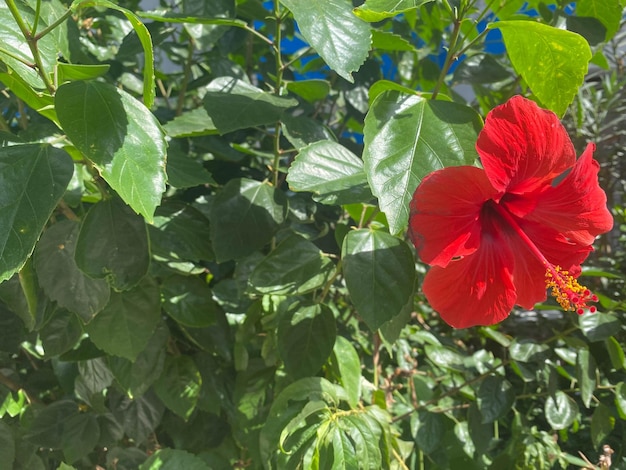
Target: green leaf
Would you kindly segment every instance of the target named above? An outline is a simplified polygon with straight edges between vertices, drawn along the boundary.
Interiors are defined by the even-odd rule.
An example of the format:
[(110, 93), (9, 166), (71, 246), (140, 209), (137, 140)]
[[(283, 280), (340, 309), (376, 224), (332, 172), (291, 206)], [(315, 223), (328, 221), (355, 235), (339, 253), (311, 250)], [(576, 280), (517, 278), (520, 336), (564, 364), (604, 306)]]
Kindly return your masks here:
[(432, 0), (366, 0), (365, 3), (354, 9), (354, 14), (365, 21), (372, 22), (378, 22), (395, 16), (417, 8), (424, 4), (431, 2)]
[(626, 419), (626, 382), (621, 382), (617, 384), (615, 391), (615, 404), (621, 419)]
[(210, 226), (207, 218), (198, 210), (191, 206), (180, 201), (168, 201), (157, 209), (153, 224), (148, 227), (150, 237), (152, 253), (165, 259), (199, 262), (213, 260), (214, 256), (209, 237)]
[(335, 342), (336, 332), (335, 318), (331, 310), (325, 304), (314, 304), (303, 301), (296, 301), (290, 303), (283, 309), (281, 304), (277, 335), (277, 341), (278, 351), (285, 365), (287, 372), (297, 378), (316, 374), (326, 362), (332, 351)]
[(9, 69), (6, 73), (2, 71), (2, 67), (0, 67), (0, 81), (13, 93), (30, 107), (39, 113), (52, 121), (60, 127), (54, 107), (54, 100), (52, 96), (32, 88), (29, 83), (14, 71)]
[(377, 30), (372, 30), (372, 48), (379, 50), (406, 51), (415, 51), (415, 46), (401, 36), (390, 32)]
[(2, 191), (0, 202), (0, 272), (0, 282), (5, 281), (22, 268), (33, 251), (36, 242), (39, 238), (44, 227), (70, 181), (74, 168), (71, 158), (63, 151), (47, 145), (29, 144), (0, 148), (0, 187)]
[(422, 178), (433, 171), (447, 166), (471, 164), (477, 159), (475, 144), (482, 121), (475, 111), (468, 107), (451, 102), (427, 100), (419, 96), (402, 94), (396, 91), (385, 91), (375, 99), (365, 119), (363, 161), (369, 184), (388, 220), (391, 234), (397, 234), (408, 224), (409, 204), (414, 192)]
[[(163, 128), (167, 135), (174, 138), (187, 137), (192, 137), (206, 135), (217, 134), (218, 131), (206, 110), (203, 108), (197, 108), (193, 110), (185, 112), (164, 124)], [(168, 170), (169, 168), (169, 160), (168, 162)]]
[(549, 424), (556, 430), (566, 429), (577, 419), (579, 412), (576, 402), (559, 389), (553, 396), (549, 396), (545, 402), (545, 416)]
[(591, 419), (591, 436), (594, 447), (599, 449), (604, 444), (606, 439), (613, 430), (615, 426), (615, 418), (612, 414), (610, 408), (601, 403), (595, 409)]
[(187, 421), (195, 408), (199, 397), (201, 384), (201, 377), (197, 367), (192, 358), (188, 356), (180, 355), (178, 356), (167, 356), (162, 374), (155, 383), (154, 388), (157, 395), (163, 402), (165, 406)]
[(329, 95), (331, 88), (328, 81), (319, 79), (311, 79), (307, 80), (290, 81), (286, 85), (288, 90), (309, 102), (313, 102), (325, 99)]
[(605, 340), (605, 342), (609, 355), (612, 364), (614, 368), (618, 370), (622, 369), (626, 369), (626, 357), (623, 349), (618, 341), (612, 336)]
[(109, 357), (109, 366), (117, 381), (131, 398), (140, 396), (145, 393), (148, 389), (158, 378), (161, 374), (164, 364), (166, 352), (165, 347), (166, 343), (169, 338), (169, 332), (166, 326), (163, 324), (158, 326), (154, 333), (143, 350), (139, 353), (134, 361), (129, 360), (121, 357)]
[(59, 62), (57, 65), (58, 82), (63, 83), (68, 81), (81, 80), (88, 80), (100, 77), (108, 72), (110, 68), (110, 64), (83, 65)]
[(110, 8), (123, 13), (131, 24), (141, 43), (144, 53), (143, 76), (143, 99), (146, 107), (149, 108), (153, 106), (155, 95), (155, 81), (154, 58), (153, 48), (150, 33), (146, 27), (133, 12), (107, 0), (74, 0), (70, 8), (75, 12), (80, 8), (101, 7)]
[(301, 149), (289, 169), (287, 180), (292, 191), (309, 191), (314, 193), (314, 200), (325, 204), (337, 205), (367, 202), (373, 198), (368, 186), (362, 160), (340, 144), (328, 140), (316, 142)]
[(423, 410), (411, 415), (411, 430), (418, 448), (426, 454), (431, 454), (441, 446), (446, 428), (446, 419), (442, 413), (434, 413)]
[(197, 277), (190, 277), (179, 275), (175, 275), (164, 279), (161, 285), (161, 291), (163, 299), (163, 308), (167, 314), (179, 323), (194, 328), (202, 328), (216, 323), (216, 317), (219, 306), (213, 299), (211, 290), (206, 282)]
[(75, 462), (90, 453), (97, 444), (100, 436), (100, 428), (94, 413), (81, 413), (72, 416), (66, 423), (63, 430), (62, 443), (62, 449), (66, 459), (71, 463)]
[(283, 192), (276, 190), (268, 184), (248, 179), (231, 179), (215, 197), (210, 212), (211, 220), (220, 221), (211, 225), (210, 233), (214, 251), (218, 262), (244, 257), (263, 247), (268, 244), (286, 217), (287, 209), (287, 201)]
[(348, 401), (352, 408), (356, 408), (359, 402), (361, 395), (361, 365), (358, 353), (350, 341), (342, 336), (337, 336), (333, 348), (333, 352), (331, 357), (332, 363), (336, 365), (339, 373), (339, 382), (345, 390), (348, 396)]
[(406, 308), (412, 307), (415, 278), (415, 267), (412, 252), (405, 242), (385, 232), (363, 229), (349, 232), (343, 240), (342, 257), (345, 280), (351, 298), (360, 316), (373, 332), (384, 323), (401, 313)]
[(4, 422), (0, 420), (0, 461), (9, 468), (13, 468), (13, 464), (15, 457), (15, 440), (11, 428)]
[(110, 295), (110, 287), (105, 280), (91, 278), (78, 268), (75, 259), (75, 252), (80, 225), (76, 221), (65, 220), (53, 225), (44, 232), (37, 246), (35, 253), (35, 267), (39, 284), (50, 299), (56, 302), (61, 306), (81, 316), (86, 323), (108, 303)]
[(299, 150), (308, 145), (318, 141), (335, 140), (335, 136), (328, 128), (318, 121), (304, 115), (293, 116), (285, 113), (282, 118), (282, 129), (285, 136), (293, 146), (294, 148)]
[(55, 105), (60, 123), (73, 144), (96, 166), (107, 183), (138, 213), (151, 223), (155, 209), (160, 203), (162, 194), (165, 190), (165, 172), (166, 146), (165, 135), (157, 120), (144, 105), (122, 90), (106, 83), (95, 81), (77, 81), (60, 86), (55, 97)]
[(112, 397), (110, 408), (119, 423), (121, 423), (127, 436), (134, 440), (138, 444), (143, 443), (148, 436), (160, 424), (164, 412), (164, 408), (162, 403), (151, 390), (140, 397), (132, 399), (124, 395), (119, 395)]
[(353, 14), (352, 3), (346, 0), (281, 0), (282, 4), (286, 6), (293, 14), (302, 34), (306, 40), (319, 54), (330, 67), (334, 71), (343, 78), (350, 82), (354, 82), (351, 73), (358, 70), (367, 57), (369, 51), (371, 38), (370, 26)]
[(509, 381), (500, 376), (489, 376), (483, 380), (477, 393), (477, 404), (482, 416), (482, 423), (491, 423), (501, 418), (510, 410), (514, 403), (515, 399), (515, 391)]
[(523, 362), (541, 362), (545, 360), (549, 353), (549, 348), (547, 345), (533, 342), (528, 340), (517, 341), (518, 339), (514, 340), (509, 349), (509, 354), (513, 360)]
[(43, 408), (39, 409), (30, 423), (29, 429), (24, 438), (40, 446), (49, 448), (58, 449), (62, 447), (64, 430), (66, 429), (71, 419), (79, 414), (78, 404), (69, 400), (59, 400)]
[(159, 449), (143, 463), (139, 466), (139, 470), (178, 470), (182, 469), (189, 470), (212, 470), (202, 459), (195, 455), (182, 450), (174, 449)]
[(501, 29), (508, 55), (515, 69), (522, 77), (539, 100), (558, 115), (562, 116), (573, 99), (582, 83), (588, 68), (588, 63), (592, 56), (588, 43), (583, 37), (575, 33), (533, 21), (514, 20), (491, 23), (489, 27)]
[(284, 111), (299, 104), (296, 99), (281, 97), (268, 93), (245, 82), (231, 77), (219, 77), (212, 81), (206, 88), (206, 93), (204, 97), (204, 108), (221, 135), (236, 130), (267, 124), (274, 124), (279, 121)]
[(464, 357), (448, 347), (440, 345), (435, 345), (427, 344), (424, 349), (427, 357), (437, 366), (441, 368), (459, 371), (464, 371), (466, 368), (464, 364)]
[(146, 225), (143, 219), (132, 212), (129, 207), (116, 198), (101, 201), (93, 206), (84, 218), (79, 232), (74, 255), (76, 264), (80, 270), (90, 277), (97, 279), (107, 278), (111, 285), (117, 289), (127, 289), (137, 284), (147, 273), (150, 261), (149, 246)]
[(577, 376), (581, 392), (581, 398), (583, 403), (586, 408), (589, 408), (596, 386), (596, 377), (597, 369), (595, 360), (588, 349), (585, 348), (578, 351), (576, 364)]
[(607, 41), (613, 37), (619, 28), (620, 23), (622, 16), (622, 7), (619, 0), (580, 0), (576, 2), (576, 16), (581, 17), (590, 17), (595, 18), (601, 22), (606, 28), (606, 33), (605, 40)]
[(248, 282), (252, 292), (264, 294), (287, 295), (300, 295), (321, 287), (328, 281), (334, 270), (334, 263), (326, 256), (311, 242), (297, 235), (291, 235), (280, 243), (277, 247), (256, 266), (250, 275)]
[(168, 183), (175, 188), (182, 189), (207, 184), (217, 184), (212, 176), (203, 166), (199, 161), (190, 157), (181, 151), (177, 151), (170, 149), (167, 162), (167, 167)]
[(608, 338), (617, 332), (620, 328), (620, 322), (615, 315), (600, 313), (586, 313), (578, 317), (579, 326), (586, 337), (592, 342), (602, 341)]
[(74, 314), (64, 309), (59, 308), (54, 311), (52, 316), (39, 331), (41, 341), (46, 357), (51, 357), (60, 355), (72, 349), (79, 341), (83, 333), (83, 329), (79, 318)]
[[(214, 0), (207, 2), (192, 0), (183, 0), (182, 5), (183, 14), (199, 19), (206, 18), (226, 18), (234, 16), (235, 12), (235, 0)], [(195, 44), (198, 49), (208, 49), (226, 32), (226, 28), (216, 25), (196, 23), (186, 23), (185, 29), (191, 37), (195, 39)]]
[(135, 360), (138, 355), (146, 346), (153, 332), (161, 320), (160, 311), (160, 298), (158, 286), (151, 278), (146, 278), (139, 284), (131, 290), (112, 293), (109, 304), (86, 326), (86, 330), (94, 344), (99, 348), (109, 354), (124, 357), (130, 360)]

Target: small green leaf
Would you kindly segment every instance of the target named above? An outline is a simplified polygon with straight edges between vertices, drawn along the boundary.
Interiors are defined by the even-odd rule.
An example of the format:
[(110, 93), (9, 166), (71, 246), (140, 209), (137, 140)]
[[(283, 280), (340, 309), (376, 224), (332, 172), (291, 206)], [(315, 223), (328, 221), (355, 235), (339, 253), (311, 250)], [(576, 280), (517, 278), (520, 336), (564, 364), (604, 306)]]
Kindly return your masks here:
[(588, 70), (588, 63), (592, 56), (589, 45), (583, 37), (575, 33), (533, 21), (513, 20), (491, 23), (490, 27), (501, 29), (508, 55), (515, 69), (523, 78), (540, 101), (559, 116), (563, 115), (578, 91)]
[(170, 147), (168, 155), (167, 166), (168, 184), (176, 188), (181, 189), (208, 184), (217, 184), (210, 173), (204, 167), (200, 161), (189, 156), (186, 152), (182, 151), (175, 147)]
[(100, 435), (100, 428), (94, 413), (81, 413), (72, 416), (66, 423), (63, 430), (62, 441), (62, 449), (67, 461), (71, 463), (75, 462), (90, 453), (94, 448), (98, 442)]
[(248, 280), (250, 288), (253, 292), (264, 294), (289, 295), (299, 295), (309, 292), (322, 286), (328, 281), (334, 269), (334, 263), (326, 256), (312, 243), (297, 235), (292, 235), (284, 240), (254, 268)]
[(13, 468), (13, 464), (15, 457), (15, 441), (12, 430), (4, 421), (0, 421), (0, 461), (9, 468)]
[(354, 347), (349, 340), (341, 336), (337, 336), (333, 348), (332, 361), (337, 367), (339, 374), (339, 380), (348, 395), (350, 405), (355, 409), (358, 405), (361, 395), (361, 366), (359, 357)]
[(212, 81), (206, 88), (206, 93), (204, 97), (204, 108), (221, 135), (236, 130), (267, 124), (274, 124), (279, 121), (284, 111), (299, 104), (296, 99), (281, 97), (268, 93), (245, 82), (231, 77), (219, 77)]
[(390, 32), (377, 30), (372, 30), (372, 48), (380, 50), (405, 51), (415, 51), (415, 46), (401, 36)]
[(169, 337), (169, 332), (165, 324), (159, 325), (145, 347), (138, 355), (133, 362), (125, 358), (112, 356), (108, 358), (110, 369), (118, 382), (131, 398), (140, 396), (147, 391), (150, 386), (158, 379), (163, 369), (166, 351), (165, 345)]
[(418, 448), (426, 454), (432, 453), (441, 446), (447, 423), (444, 415), (440, 413), (434, 413), (422, 410), (411, 415), (411, 429)]
[(66, 220), (53, 225), (44, 232), (37, 246), (35, 254), (35, 266), (39, 284), (50, 299), (55, 301), (61, 306), (81, 316), (86, 323), (109, 302), (110, 288), (105, 280), (91, 278), (78, 268), (75, 259), (76, 245), (80, 226), (77, 222)]
[(619, 0), (578, 0), (576, 3), (576, 16), (581, 17), (591, 17), (600, 21), (606, 27), (606, 35), (604, 39), (607, 41), (613, 37), (619, 28), (620, 23), (622, 16), (622, 7)]
[(576, 402), (559, 389), (553, 396), (549, 396), (545, 402), (545, 416), (549, 424), (556, 430), (566, 429), (577, 419), (579, 412)]
[(308, 43), (315, 49), (328, 65), (342, 77), (350, 82), (354, 82), (351, 73), (358, 70), (367, 57), (370, 48), (371, 34), (369, 25), (354, 15), (352, 9), (352, 3), (345, 0), (281, 0), (282, 4), (286, 6), (293, 14), (302, 34)]
[(28, 440), (40, 446), (56, 449), (62, 448), (63, 443), (63, 435), (68, 423), (71, 419), (79, 414), (79, 409), (76, 402), (68, 400), (59, 400), (43, 408), (39, 409), (30, 423), (29, 430), (24, 437)]
[(325, 304), (312, 304), (302, 301), (296, 301), (288, 304), (280, 313), (277, 336), (278, 351), (285, 365), (286, 371), (297, 378), (316, 374), (326, 362), (332, 351), (335, 342), (336, 332), (335, 318), (332, 312)]
[(114, 395), (110, 400), (110, 408), (119, 423), (121, 423), (127, 436), (134, 440), (137, 443), (143, 443), (148, 436), (161, 422), (164, 411), (163, 403), (159, 399), (150, 389), (148, 392), (139, 397), (132, 399), (125, 395)]
[(189, 327), (198, 328), (209, 326), (216, 323), (217, 310), (221, 307), (213, 300), (211, 290), (206, 282), (197, 277), (191, 277), (179, 275), (175, 275), (164, 279), (161, 285), (161, 291), (163, 299), (163, 308), (167, 314), (179, 323)]
[(378, 22), (395, 16), (417, 8), (424, 4), (425, 4), (434, 0), (366, 0), (365, 3), (354, 9), (354, 14), (365, 21), (372, 22)]
[[(185, 112), (164, 124), (163, 128), (167, 135), (174, 138), (187, 137), (192, 137), (206, 135), (217, 134), (218, 131), (206, 110), (203, 108), (197, 108), (193, 110)], [(168, 167), (169, 169), (169, 160)]]
[(285, 219), (287, 211), (287, 201), (283, 192), (276, 190), (268, 184), (248, 179), (231, 179), (215, 197), (210, 212), (211, 220), (216, 220), (211, 225), (210, 233), (214, 251), (218, 262), (244, 257), (263, 247), (270, 242), (274, 234)]
[(147, 28), (132, 11), (126, 9), (108, 0), (74, 0), (70, 7), (75, 13), (78, 8), (102, 7), (114, 9), (124, 14), (131, 24), (141, 43), (143, 49), (144, 55), (143, 76), (144, 80), (143, 87), (143, 98), (147, 109), (153, 106), (155, 94), (155, 84), (154, 55), (151, 37)]
[(124, 357), (130, 360), (135, 360), (138, 355), (146, 346), (153, 332), (161, 320), (160, 311), (160, 298), (158, 286), (151, 278), (145, 278), (137, 286), (130, 290), (112, 293), (109, 303), (90, 323), (86, 325), (86, 329), (91, 339), (96, 346), (109, 354)]
[(107, 73), (110, 67), (108, 64), (84, 65), (59, 62), (57, 65), (58, 83), (63, 83), (67, 81), (82, 80), (90, 80), (101, 76)]
[(143, 463), (139, 466), (139, 470), (179, 470), (183, 469), (188, 470), (212, 470), (200, 457), (183, 450), (175, 449), (159, 449)]
[(199, 262), (213, 260), (214, 256), (209, 237), (210, 225), (208, 219), (199, 211), (193, 207), (180, 201), (168, 201), (157, 209), (153, 224), (148, 227), (150, 237), (152, 253), (165, 259)]
[(309, 102), (313, 102), (325, 99), (329, 95), (331, 88), (328, 81), (319, 79), (311, 79), (309, 80), (300, 80), (287, 82), (287, 89)]
[(195, 408), (199, 397), (201, 384), (201, 377), (197, 367), (192, 358), (188, 356), (178, 355), (180, 356), (167, 356), (162, 374), (155, 383), (154, 388), (157, 395), (163, 402), (165, 406), (187, 421)]
[(462, 371), (466, 369), (464, 362), (464, 357), (448, 347), (440, 345), (433, 345), (429, 344), (425, 346), (426, 356), (437, 366), (444, 369), (449, 369), (458, 371)]
[(292, 191), (309, 191), (315, 194), (314, 199), (324, 204), (337, 205), (367, 202), (373, 198), (368, 186), (362, 160), (340, 144), (329, 140), (316, 142), (301, 149), (289, 169), (287, 180)]
[(83, 333), (83, 329), (79, 319), (75, 314), (63, 309), (59, 308), (55, 310), (52, 316), (39, 331), (42, 346), (47, 357), (51, 357), (60, 355), (72, 349), (79, 341)]
[(500, 376), (490, 376), (483, 380), (477, 393), (477, 404), (482, 416), (482, 423), (491, 423), (501, 418), (510, 410), (514, 403), (515, 399), (515, 391), (510, 382)]
[(71, 158), (63, 151), (47, 145), (29, 144), (0, 148), (0, 188), (2, 188), (2, 197), (0, 201), (0, 248), (0, 282), (5, 281), (22, 268), (33, 251), (36, 242), (39, 238), (44, 227), (70, 181), (74, 168)]
[(385, 232), (363, 229), (349, 232), (343, 240), (342, 257), (345, 280), (351, 298), (360, 316), (373, 332), (384, 323), (401, 313), (406, 308), (412, 306), (415, 277), (415, 267), (412, 253), (407, 244), (403, 241)]
[(610, 408), (601, 403), (595, 409), (591, 419), (591, 436), (594, 447), (599, 448), (604, 444), (606, 439), (613, 430), (615, 426), (615, 418), (612, 414)]
[(522, 362), (541, 362), (549, 355), (549, 347), (544, 344), (537, 343), (527, 340), (520, 341), (514, 340), (509, 349), (509, 353), (512, 359)]
[(596, 386), (596, 377), (597, 369), (595, 360), (588, 349), (585, 348), (578, 351), (576, 367), (578, 379), (581, 391), (581, 398), (583, 403), (586, 408), (589, 408)]
[(626, 382), (621, 382), (617, 384), (615, 391), (615, 403), (618, 411), (621, 418), (622, 419), (626, 420)]
[(605, 342), (613, 367), (618, 370), (622, 369), (626, 369), (626, 357), (623, 349), (618, 341), (612, 336), (605, 340)]
[(111, 285), (117, 289), (127, 289), (137, 284), (147, 273), (150, 261), (149, 246), (146, 225), (143, 219), (132, 212), (129, 207), (116, 198), (101, 201), (93, 206), (83, 220), (76, 244), (74, 257), (78, 268), (86, 274), (95, 279), (107, 278)]
[(374, 195), (379, 199), (380, 207), (386, 214), (391, 234), (400, 233), (408, 224), (409, 204), (414, 192), (422, 178), (436, 169), (455, 165), (472, 164), (477, 158), (475, 144), (482, 121), (475, 111), (468, 107), (452, 102), (427, 100), (421, 96), (403, 94), (396, 91), (384, 91), (375, 99), (365, 119), (363, 161), (370, 187)]
[(60, 86), (55, 97), (55, 105), (60, 123), (73, 144), (96, 166), (107, 183), (138, 213), (151, 223), (155, 209), (160, 203), (162, 194), (165, 190), (165, 179), (166, 143), (164, 133), (157, 120), (146, 107), (127, 93), (112, 85), (96, 81), (77, 81)]
[(304, 115), (293, 116), (286, 113), (282, 118), (282, 129), (285, 136), (294, 148), (299, 150), (308, 145), (320, 141), (334, 141), (335, 137), (329, 129), (320, 122)]
[(579, 325), (584, 335), (592, 342), (602, 341), (608, 338), (620, 330), (620, 323), (617, 317), (614, 315), (602, 313), (586, 313), (578, 317)]

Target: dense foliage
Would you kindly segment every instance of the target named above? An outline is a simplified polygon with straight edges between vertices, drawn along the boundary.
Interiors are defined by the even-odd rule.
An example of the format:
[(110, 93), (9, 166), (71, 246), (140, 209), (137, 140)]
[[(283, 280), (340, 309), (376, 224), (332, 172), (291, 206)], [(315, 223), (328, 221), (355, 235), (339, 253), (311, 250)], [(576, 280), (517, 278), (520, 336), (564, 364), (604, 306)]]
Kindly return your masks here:
[[(624, 0), (561, 0), (551, 5), (535, 0), (368, 0), (356, 9), (350, 0), (191, 0), (154, 2), (93, 0), (7, 0), (0, 4), (0, 291), (0, 468), (26, 469), (393, 468), (439, 469), (626, 468), (626, 267), (625, 135), (626, 121)], [(477, 164), (476, 141), (487, 112), (516, 94), (526, 95), (562, 117), (579, 154), (591, 140), (616, 227), (598, 240), (581, 278), (599, 297), (598, 314), (563, 312), (552, 298), (530, 311), (516, 309), (499, 325), (457, 330), (445, 324), (424, 298), (421, 287), (426, 269), (406, 236), (410, 199), (423, 177), (442, 167)]]

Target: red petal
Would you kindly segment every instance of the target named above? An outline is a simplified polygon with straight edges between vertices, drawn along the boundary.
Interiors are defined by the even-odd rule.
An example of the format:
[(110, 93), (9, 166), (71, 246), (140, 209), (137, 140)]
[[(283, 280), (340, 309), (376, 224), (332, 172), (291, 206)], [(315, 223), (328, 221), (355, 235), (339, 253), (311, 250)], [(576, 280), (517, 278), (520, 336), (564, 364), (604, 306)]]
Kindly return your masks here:
[(550, 184), (552, 180), (575, 164), (575, 151), (566, 131), (555, 114), (540, 108), (533, 102), (521, 96), (515, 96), (503, 105), (496, 107), (487, 115), (485, 125), (478, 138), (476, 146), (483, 166), (493, 186), (498, 190), (519, 194), (535, 191)]
[(496, 195), (483, 170), (475, 167), (466, 166), (444, 168), (426, 176), (416, 190), (410, 205), (409, 235), (415, 245), (422, 260), (431, 265), (446, 266), (452, 258), (472, 253), (477, 249), (480, 242), (480, 225), (478, 220), (483, 203)]
[(504, 320), (509, 314), (515, 303), (516, 293), (512, 278), (513, 260), (511, 252), (498, 234), (490, 234), (482, 238), (480, 247), (476, 252), (459, 260), (452, 261), (446, 268), (435, 266), (430, 269), (425, 278), (422, 287), (425, 294), (432, 307), (438, 312), (446, 323), (456, 328), (463, 328), (479, 325), (491, 325)]
[(549, 188), (540, 198), (536, 207), (526, 218), (550, 227), (560, 232), (578, 244), (587, 245), (592, 244), (596, 236), (609, 231), (613, 225), (613, 219), (606, 206), (606, 195), (599, 185), (598, 178), (599, 164), (593, 158), (594, 144), (589, 144), (570, 172), (557, 186)]

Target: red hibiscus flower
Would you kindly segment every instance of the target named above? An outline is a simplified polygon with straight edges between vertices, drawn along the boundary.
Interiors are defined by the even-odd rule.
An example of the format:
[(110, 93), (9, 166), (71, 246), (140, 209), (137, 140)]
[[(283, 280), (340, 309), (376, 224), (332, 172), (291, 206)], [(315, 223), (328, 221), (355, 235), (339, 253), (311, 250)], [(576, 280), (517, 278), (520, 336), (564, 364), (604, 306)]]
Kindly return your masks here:
[(589, 144), (579, 160), (565, 130), (554, 113), (541, 109), (532, 101), (518, 95), (489, 113), (476, 145), (483, 169), (471, 166), (449, 167), (436, 171), (424, 178), (415, 192), (410, 207), (409, 234), (422, 260), (431, 266), (423, 282), (423, 290), (431, 305), (447, 323), (456, 328), (494, 324), (506, 318), (515, 304), (529, 309), (546, 298), (547, 287), (563, 308), (581, 313), (588, 309), (595, 313), (595, 307), (588, 305), (598, 298), (577, 282), (581, 264), (592, 250), (591, 246), (596, 236), (610, 230), (614, 222), (606, 206), (606, 196), (598, 183), (599, 164), (593, 159), (594, 144)]

